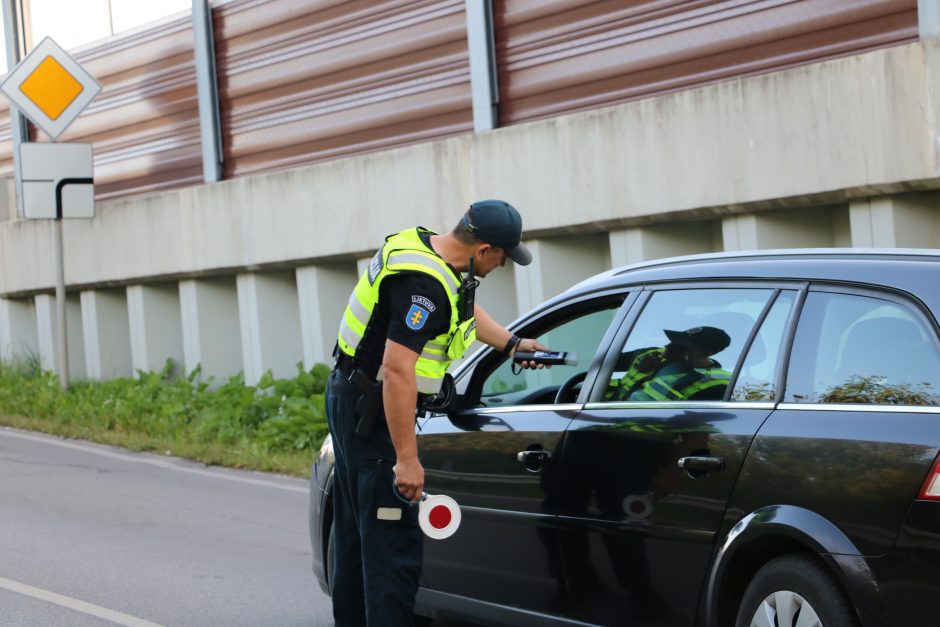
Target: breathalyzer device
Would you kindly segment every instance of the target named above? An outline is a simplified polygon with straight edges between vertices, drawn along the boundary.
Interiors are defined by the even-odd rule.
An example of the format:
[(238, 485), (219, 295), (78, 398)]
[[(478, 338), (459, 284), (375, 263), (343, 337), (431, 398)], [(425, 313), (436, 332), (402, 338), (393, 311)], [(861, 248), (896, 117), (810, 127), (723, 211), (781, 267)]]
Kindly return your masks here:
[(573, 366), (578, 364), (578, 353), (573, 351), (525, 351), (517, 350), (513, 356), (513, 362), (520, 364), (523, 362), (527, 362), (548, 365), (569, 365)]

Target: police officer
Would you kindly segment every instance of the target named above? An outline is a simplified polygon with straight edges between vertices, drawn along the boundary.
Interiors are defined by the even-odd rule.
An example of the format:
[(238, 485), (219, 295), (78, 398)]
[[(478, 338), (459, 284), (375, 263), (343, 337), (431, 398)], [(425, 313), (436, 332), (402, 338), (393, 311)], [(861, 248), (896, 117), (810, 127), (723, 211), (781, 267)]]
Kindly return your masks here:
[(520, 339), (497, 323), (473, 301), (477, 279), (504, 265), (508, 258), (523, 266), (531, 263), (531, 253), (521, 242), (522, 219), (516, 209), (502, 200), (485, 200), (474, 203), (451, 232), (439, 235), (419, 226), (388, 237), (355, 286), (339, 329), (335, 366), (326, 389), (326, 410), (334, 448), (334, 557), (330, 566), (334, 617), (337, 626), (410, 625), (422, 562), (423, 536), (418, 525), (415, 503), (423, 493), (424, 470), (419, 460), (415, 428), (416, 408), (423, 399), (440, 392), (449, 363), (460, 358), (475, 338), (507, 354), (517, 350), (548, 350), (534, 339)]

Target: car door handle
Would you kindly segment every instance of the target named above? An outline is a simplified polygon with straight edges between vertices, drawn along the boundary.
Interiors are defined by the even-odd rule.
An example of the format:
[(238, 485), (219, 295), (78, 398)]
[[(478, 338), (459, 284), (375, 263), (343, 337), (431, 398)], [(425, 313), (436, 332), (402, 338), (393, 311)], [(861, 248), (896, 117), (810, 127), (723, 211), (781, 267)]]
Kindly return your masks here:
[(529, 464), (544, 463), (552, 458), (552, 454), (550, 451), (540, 450), (525, 450), (517, 453), (517, 460), (522, 463)]
[(725, 468), (725, 461), (721, 457), (701, 456), (689, 456), (678, 459), (678, 467), (690, 471), (704, 471), (721, 470)]

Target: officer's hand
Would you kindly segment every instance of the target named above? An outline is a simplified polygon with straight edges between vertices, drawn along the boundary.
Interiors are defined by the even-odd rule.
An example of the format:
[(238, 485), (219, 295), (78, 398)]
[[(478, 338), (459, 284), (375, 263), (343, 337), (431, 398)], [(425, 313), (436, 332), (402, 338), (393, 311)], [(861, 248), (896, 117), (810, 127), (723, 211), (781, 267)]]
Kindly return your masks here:
[[(523, 338), (516, 347), (516, 350), (529, 351), (548, 351), (551, 349), (532, 338)], [(524, 361), (520, 365), (524, 368), (539, 369), (546, 368), (551, 368), (551, 366), (539, 363)]]
[(416, 457), (412, 460), (398, 460), (393, 469), (395, 476), (395, 484), (399, 491), (405, 498), (414, 503), (418, 501), (423, 494), (424, 478), (424, 471), (423, 467)]

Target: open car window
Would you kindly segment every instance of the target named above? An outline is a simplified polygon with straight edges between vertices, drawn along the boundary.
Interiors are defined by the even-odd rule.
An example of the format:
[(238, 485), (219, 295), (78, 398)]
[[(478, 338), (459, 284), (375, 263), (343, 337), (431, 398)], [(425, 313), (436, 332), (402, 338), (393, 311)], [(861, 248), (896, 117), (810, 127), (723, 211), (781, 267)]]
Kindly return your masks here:
[(576, 375), (586, 373), (623, 300), (623, 295), (613, 298), (609, 297), (590, 303), (580, 303), (572, 307), (550, 313), (515, 331), (521, 337), (534, 337), (554, 351), (577, 352), (578, 364), (535, 370), (528, 369), (514, 374), (511, 360), (506, 357), (485, 361), (475, 372), (465, 400), (467, 407), (502, 407), (516, 405), (551, 404), (555, 402), (557, 394), (562, 385)]

